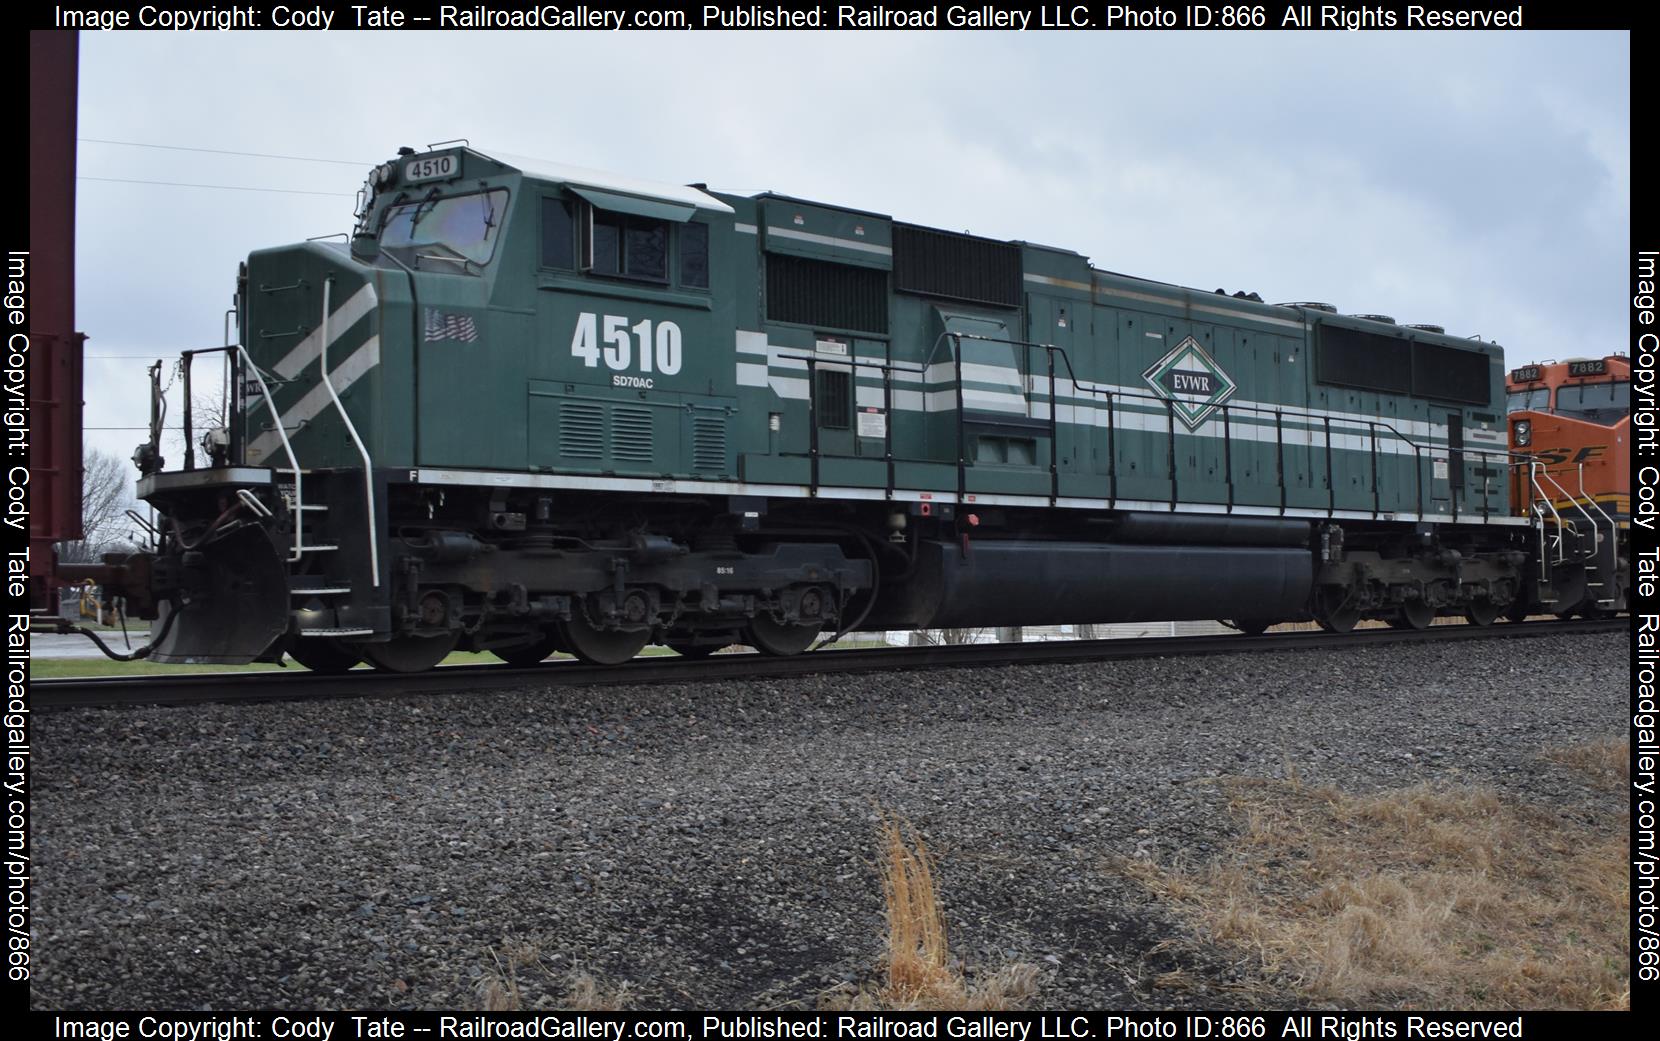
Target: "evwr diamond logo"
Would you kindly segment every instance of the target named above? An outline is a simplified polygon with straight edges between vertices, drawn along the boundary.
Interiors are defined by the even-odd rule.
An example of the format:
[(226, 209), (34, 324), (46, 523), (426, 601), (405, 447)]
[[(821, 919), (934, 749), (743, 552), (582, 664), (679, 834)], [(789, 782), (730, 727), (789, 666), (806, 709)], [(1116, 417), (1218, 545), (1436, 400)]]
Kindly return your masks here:
[(1188, 336), (1144, 372), (1144, 379), (1157, 395), (1172, 402), (1174, 413), (1190, 431), (1195, 430), (1235, 393), (1237, 385), (1193, 337)]

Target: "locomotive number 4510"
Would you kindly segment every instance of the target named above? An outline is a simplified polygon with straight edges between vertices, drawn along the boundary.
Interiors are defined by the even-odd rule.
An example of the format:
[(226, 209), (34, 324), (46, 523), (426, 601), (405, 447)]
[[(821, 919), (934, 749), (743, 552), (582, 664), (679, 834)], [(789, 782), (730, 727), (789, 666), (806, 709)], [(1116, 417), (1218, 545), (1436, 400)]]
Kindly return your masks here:
[[(571, 345), (571, 356), (581, 359), (587, 367), (596, 368), (602, 356), (609, 369), (622, 373), (636, 367), (642, 373), (678, 374), (682, 363), (682, 333), (677, 324), (669, 321), (654, 322), (645, 318), (630, 326), (627, 316), (603, 315), (603, 339), (599, 315), (585, 312), (578, 315)], [(648, 380), (642, 384), (628, 384), (650, 386)]]

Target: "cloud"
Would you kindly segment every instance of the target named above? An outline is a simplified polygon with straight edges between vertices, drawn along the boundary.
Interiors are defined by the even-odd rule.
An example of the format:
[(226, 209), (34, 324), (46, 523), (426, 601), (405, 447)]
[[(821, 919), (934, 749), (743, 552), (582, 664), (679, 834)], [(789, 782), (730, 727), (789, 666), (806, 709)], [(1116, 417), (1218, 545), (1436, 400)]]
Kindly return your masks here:
[[(252, 249), (346, 229), (362, 174), (397, 148), (466, 135), (475, 145), (646, 177), (745, 191), (768, 189), (891, 214), (909, 221), (1078, 250), (1102, 268), (1205, 288), (1254, 289), (1272, 300), (1317, 299), (1502, 341), (1512, 362), (1612, 351), (1623, 339), (1630, 194), (1629, 34), (1617, 33), (1004, 34), (1000, 33), (541, 33), (83, 34), (81, 136), (353, 161), (362, 167), (82, 144), (82, 175), (339, 193), (331, 197), (93, 182), (79, 183), (79, 326), (90, 334), (89, 355), (166, 352), (217, 343), (237, 264)], [(88, 360), (87, 425), (142, 425), (148, 416), (140, 361)], [(125, 455), (141, 435), (134, 429), (88, 439)]]

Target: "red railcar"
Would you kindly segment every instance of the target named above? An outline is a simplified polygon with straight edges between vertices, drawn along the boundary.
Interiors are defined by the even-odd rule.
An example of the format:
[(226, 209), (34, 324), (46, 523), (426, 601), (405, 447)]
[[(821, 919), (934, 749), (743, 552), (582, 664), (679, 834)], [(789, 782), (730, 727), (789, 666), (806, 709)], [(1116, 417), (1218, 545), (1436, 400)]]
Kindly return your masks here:
[(28, 367), (30, 422), (29, 467), (29, 580), (31, 612), (57, 613), (56, 542), (82, 538), (82, 334), (74, 332), (74, 236), (78, 44), (74, 32), (32, 31), (30, 37), (29, 255), (7, 257), (8, 279), (25, 279), (29, 291)]

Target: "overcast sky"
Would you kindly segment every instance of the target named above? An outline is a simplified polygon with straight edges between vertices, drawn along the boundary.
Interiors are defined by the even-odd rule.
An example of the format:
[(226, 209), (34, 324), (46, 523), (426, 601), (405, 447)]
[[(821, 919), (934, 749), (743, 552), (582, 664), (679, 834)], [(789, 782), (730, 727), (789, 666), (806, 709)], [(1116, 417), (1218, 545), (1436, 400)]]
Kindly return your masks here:
[[(82, 34), (80, 70), (77, 324), (88, 339), (86, 426), (143, 427), (148, 409), (143, 360), (219, 343), (238, 262), (251, 250), (350, 229), (353, 195), (368, 169), (398, 148), (466, 136), (476, 147), (742, 193), (766, 189), (891, 214), (906, 221), (1075, 249), (1101, 268), (1207, 289), (1254, 290), (1270, 301), (1319, 300), (1503, 342), (1509, 364), (1612, 352), (1623, 343), (1630, 202), (1629, 34), (1622, 33), (1271, 33), (1262, 35), (1145, 33), (291, 33)], [(119, 146), (85, 138), (347, 161), (349, 165)], [(142, 430), (88, 430), (87, 445), (129, 455)], [(92, 181), (119, 178), (323, 193), (291, 194)]]

